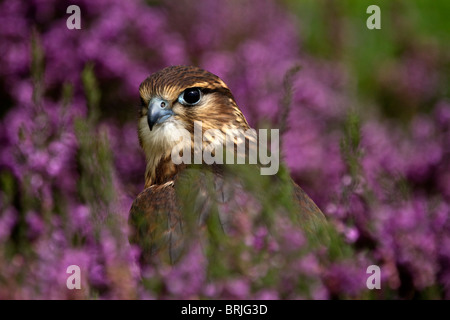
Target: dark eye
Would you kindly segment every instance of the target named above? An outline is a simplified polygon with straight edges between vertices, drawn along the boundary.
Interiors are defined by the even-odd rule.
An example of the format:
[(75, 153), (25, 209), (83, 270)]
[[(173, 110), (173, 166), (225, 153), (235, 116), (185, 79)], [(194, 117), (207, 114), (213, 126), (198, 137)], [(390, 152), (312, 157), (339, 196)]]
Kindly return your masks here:
[(178, 100), (181, 104), (188, 105), (196, 105), (201, 99), (201, 93), (200, 89), (196, 88), (188, 88), (190, 89), (186, 89), (179, 97)]

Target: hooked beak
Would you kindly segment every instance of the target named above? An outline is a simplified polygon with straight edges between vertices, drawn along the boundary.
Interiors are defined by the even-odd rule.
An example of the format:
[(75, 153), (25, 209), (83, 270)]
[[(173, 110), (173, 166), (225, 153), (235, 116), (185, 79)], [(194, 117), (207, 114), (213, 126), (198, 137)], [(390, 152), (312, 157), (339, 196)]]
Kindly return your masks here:
[(158, 97), (153, 97), (150, 101), (148, 106), (147, 119), (150, 130), (157, 124), (163, 123), (165, 121), (174, 114), (170, 107), (170, 104), (165, 100)]

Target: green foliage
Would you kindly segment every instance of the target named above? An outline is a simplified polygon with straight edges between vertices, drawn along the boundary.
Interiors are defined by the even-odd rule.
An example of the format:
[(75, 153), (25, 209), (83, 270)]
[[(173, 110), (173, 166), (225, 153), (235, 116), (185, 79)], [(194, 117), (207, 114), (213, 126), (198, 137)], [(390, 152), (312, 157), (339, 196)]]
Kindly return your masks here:
[(341, 153), (348, 167), (349, 172), (353, 180), (357, 179), (361, 169), (360, 164), (361, 153), (360, 148), (361, 135), (360, 128), (360, 120), (358, 116), (355, 111), (351, 111), (347, 116), (346, 123), (345, 121), (343, 131), (345, 136), (342, 138), (340, 143)]
[(7, 171), (4, 171), (0, 172), (0, 189), (2, 190), (0, 202), (2, 204), (6, 207), (6, 205), (11, 204), (13, 201), (14, 196), (16, 192), (16, 185), (15, 180), (11, 173)]
[(296, 64), (287, 71), (284, 77), (283, 82), (283, 87), (284, 91), (280, 105), (281, 112), (280, 113), (280, 118), (279, 123), (280, 133), (281, 137), (286, 131), (287, 129), (287, 120), (291, 107), (293, 91), (293, 84), (294, 78), (301, 69), (301, 65)]
[(99, 105), (101, 94), (94, 72), (94, 65), (91, 63), (87, 64), (82, 72), (82, 81), (86, 98), (88, 109), (89, 111), (88, 116), (88, 120), (93, 124), (98, 120), (99, 114)]
[(31, 72), (31, 76), (33, 80), (33, 103), (38, 106), (41, 102), (44, 91), (44, 85), (43, 81), (44, 71), (45, 66), (44, 63), (44, 52), (39, 35), (35, 28), (32, 33), (31, 44), (31, 67), (30, 65)]
[[(365, 109), (360, 111), (365, 113), (368, 106), (375, 103), (380, 104), (384, 113), (391, 117), (402, 119), (409, 119), (412, 113), (417, 111), (410, 108), (405, 108), (386, 93), (380, 73), (384, 69), (401, 61), (405, 55), (417, 49), (430, 52), (438, 50), (445, 57), (450, 48), (450, 21), (447, 16), (450, 11), (449, 2), (444, 0), (435, 1), (419, 0), (409, 1), (405, 0), (393, 1), (349, 0), (335, 1), (325, 0), (315, 1), (283, 0), (302, 21), (300, 30), (305, 48), (314, 55), (329, 60), (338, 61), (346, 65), (351, 72), (352, 81), (356, 85), (355, 92)], [(366, 26), (366, 21), (369, 16), (365, 11), (369, 5), (379, 5), (381, 12), (381, 30), (369, 30)], [(437, 90), (449, 97), (448, 85)], [(440, 67), (450, 70), (448, 63)], [(448, 83), (450, 79), (448, 75), (444, 82)]]
[(82, 79), (88, 107), (88, 114), (86, 118), (79, 118), (74, 120), (75, 132), (79, 143), (78, 160), (80, 173), (79, 186), (79, 194), (81, 199), (92, 209), (93, 221), (98, 228), (105, 223), (112, 227), (116, 224), (113, 212), (111, 212), (116, 195), (113, 182), (113, 173), (114, 167), (112, 154), (108, 140), (108, 135), (105, 129), (97, 129), (98, 125), (100, 93), (93, 69), (93, 64), (87, 64), (82, 73)]

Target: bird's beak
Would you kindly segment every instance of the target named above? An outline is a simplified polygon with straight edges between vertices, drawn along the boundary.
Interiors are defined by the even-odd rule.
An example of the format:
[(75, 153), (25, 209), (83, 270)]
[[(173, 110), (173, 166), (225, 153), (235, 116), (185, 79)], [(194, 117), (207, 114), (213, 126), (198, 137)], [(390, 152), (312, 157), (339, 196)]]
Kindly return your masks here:
[(174, 114), (169, 103), (165, 100), (158, 97), (153, 97), (150, 101), (148, 106), (147, 119), (150, 130), (157, 124), (159, 124), (165, 121)]

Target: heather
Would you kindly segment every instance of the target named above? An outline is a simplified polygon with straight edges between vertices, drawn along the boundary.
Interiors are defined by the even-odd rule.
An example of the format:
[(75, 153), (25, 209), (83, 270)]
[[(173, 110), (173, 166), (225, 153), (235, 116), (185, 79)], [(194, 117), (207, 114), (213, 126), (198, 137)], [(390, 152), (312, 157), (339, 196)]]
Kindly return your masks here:
[[(82, 13), (82, 30), (67, 30), (66, 1), (7, 1), (0, 4), (0, 98), (0, 299), (275, 299), (448, 299), (450, 295), (450, 104), (448, 93), (449, 68), (447, 21), (440, 14), (448, 6), (443, 0), (432, 6), (423, 1), (382, 4), (383, 30), (369, 31), (365, 26), (367, 0), (353, 7), (350, 2), (240, 1), (128, 1), (77, 1)], [(242, 192), (239, 201), (249, 214), (242, 217), (236, 234), (227, 238), (217, 232), (217, 221), (209, 220), (201, 240), (195, 231), (178, 265), (159, 264), (141, 268), (136, 261), (140, 249), (128, 244), (128, 211), (135, 196), (143, 189), (145, 162), (137, 139), (138, 86), (150, 73), (173, 64), (195, 64), (218, 75), (227, 83), (252, 127), (281, 128), (282, 157), (281, 182), (275, 183), (244, 168), (236, 168), (252, 196)], [(297, 221), (285, 182), (289, 173), (320, 206), (330, 224), (314, 233)], [(74, 264), (81, 267), (81, 290), (66, 289), (67, 267)], [(377, 264), (381, 270), (381, 290), (368, 290), (366, 267)], [(191, 200), (197, 173), (191, 172), (178, 192)], [(187, 199), (187, 214), (195, 209)], [(187, 224), (192, 231), (197, 225), (188, 219)]]

